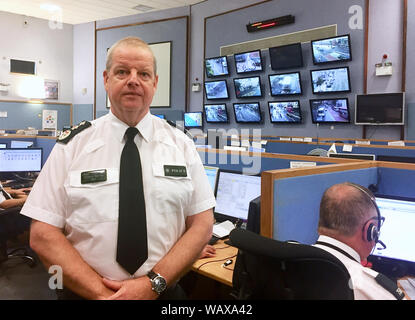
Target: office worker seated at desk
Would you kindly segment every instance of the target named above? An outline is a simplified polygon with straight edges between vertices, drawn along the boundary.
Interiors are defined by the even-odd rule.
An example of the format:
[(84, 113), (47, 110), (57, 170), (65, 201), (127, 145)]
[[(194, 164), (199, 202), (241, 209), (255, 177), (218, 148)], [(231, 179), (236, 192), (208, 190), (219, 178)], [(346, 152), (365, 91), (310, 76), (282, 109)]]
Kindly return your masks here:
[[(7, 241), (9, 237), (8, 230), (24, 229), (29, 223), (27, 218), (19, 215), (14, 215), (2, 220), (0, 224), (0, 261), (7, 260)], [(19, 189), (13, 189), (4, 187), (0, 182), (0, 216), (2, 210), (10, 209), (16, 207), (21, 207), (25, 202), (27, 198), (26, 192), (31, 188)]]
[(397, 287), (396, 283), (373, 270), (363, 265), (374, 248), (378, 240), (382, 218), (376, 204), (375, 199), (371, 191), (364, 187), (353, 183), (343, 183), (334, 185), (327, 189), (323, 195), (320, 205), (320, 214), (318, 228), (319, 237), (315, 246), (327, 251), (337, 257), (346, 267), (350, 275), (352, 288), (356, 300), (385, 300), (402, 299), (405, 294)]
[(112, 299), (181, 299), (184, 295), (176, 283), (198, 257), (212, 235), (214, 196), (199, 155), (192, 140), (182, 131), (174, 127), (164, 120), (150, 114), (150, 107), (158, 82), (155, 58), (149, 46), (139, 38), (129, 37), (119, 41), (108, 50), (106, 69), (103, 74), (105, 88), (112, 105), (108, 114), (91, 122), (85, 122), (63, 133), (59, 138), (35, 183), (21, 214), (33, 217), (31, 229), (31, 246), (45, 266), (57, 265), (62, 268), (64, 292), (59, 292), (59, 298)]

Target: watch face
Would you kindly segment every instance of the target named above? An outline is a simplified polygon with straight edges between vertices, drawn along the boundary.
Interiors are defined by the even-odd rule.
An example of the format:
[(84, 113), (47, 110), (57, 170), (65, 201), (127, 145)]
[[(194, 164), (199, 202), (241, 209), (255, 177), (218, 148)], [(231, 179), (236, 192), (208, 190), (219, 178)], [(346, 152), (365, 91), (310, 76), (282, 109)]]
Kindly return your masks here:
[(159, 293), (163, 292), (166, 288), (166, 282), (164, 278), (160, 276), (157, 276), (153, 281), (154, 286), (154, 290), (158, 293)]

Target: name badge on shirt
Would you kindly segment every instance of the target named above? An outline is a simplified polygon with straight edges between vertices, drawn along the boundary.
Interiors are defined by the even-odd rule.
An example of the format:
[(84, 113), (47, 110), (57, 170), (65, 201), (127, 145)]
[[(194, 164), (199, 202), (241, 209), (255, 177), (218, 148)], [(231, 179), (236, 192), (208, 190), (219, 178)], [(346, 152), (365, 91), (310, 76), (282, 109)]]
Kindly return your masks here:
[(101, 169), (99, 170), (95, 170), (82, 172), (81, 175), (81, 184), (87, 184), (91, 183), (102, 182), (107, 180), (107, 170), (105, 169)]
[(186, 168), (185, 166), (165, 165), (164, 166), (164, 174), (165, 176), (182, 177), (187, 177), (187, 173)]

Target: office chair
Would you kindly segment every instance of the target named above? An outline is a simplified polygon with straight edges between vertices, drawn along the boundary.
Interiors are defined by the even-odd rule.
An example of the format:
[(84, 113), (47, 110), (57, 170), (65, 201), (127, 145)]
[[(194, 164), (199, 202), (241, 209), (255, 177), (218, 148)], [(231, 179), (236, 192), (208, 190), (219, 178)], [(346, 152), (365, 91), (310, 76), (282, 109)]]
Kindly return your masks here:
[(5, 248), (6, 252), (6, 261), (10, 259), (22, 259), (32, 268), (37, 265), (37, 261), (33, 254), (29, 253), (28, 246), (23, 246), (15, 248), (7, 249), (7, 241), (10, 239), (15, 239), (20, 234), (29, 229), (30, 225), (30, 219), (26, 217), (20, 215), (21, 207), (12, 207), (14, 208), (7, 209), (0, 211), (0, 224), (5, 234), (0, 234), (0, 243), (1, 247)]
[(235, 229), (230, 234), (230, 243), (239, 249), (233, 276), (233, 289), (232, 296), (239, 300), (255, 299), (296, 300), (354, 300), (353, 290), (349, 286), (350, 276), (345, 266), (333, 255), (319, 248), (308, 245), (279, 241), (264, 237), (247, 230)]

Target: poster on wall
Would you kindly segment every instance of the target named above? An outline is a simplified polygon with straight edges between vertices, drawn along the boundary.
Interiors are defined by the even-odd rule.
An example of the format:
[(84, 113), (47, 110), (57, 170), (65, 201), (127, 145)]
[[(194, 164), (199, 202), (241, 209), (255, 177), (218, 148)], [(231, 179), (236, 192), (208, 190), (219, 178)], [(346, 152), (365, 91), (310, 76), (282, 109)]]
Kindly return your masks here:
[(158, 80), (158, 86), (152, 102), (151, 107), (170, 107), (170, 90), (171, 68), (171, 41), (166, 42), (149, 44), (153, 52), (157, 62), (157, 71), (159, 79)]
[(47, 130), (51, 129), (53, 130), (57, 130), (57, 126), (58, 112), (57, 110), (43, 110), (42, 119), (42, 130)]
[(59, 81), (55, 80), (44, 80), (45, 94), (45, 99), (49, 99), (58, 100), (59, 94)]

